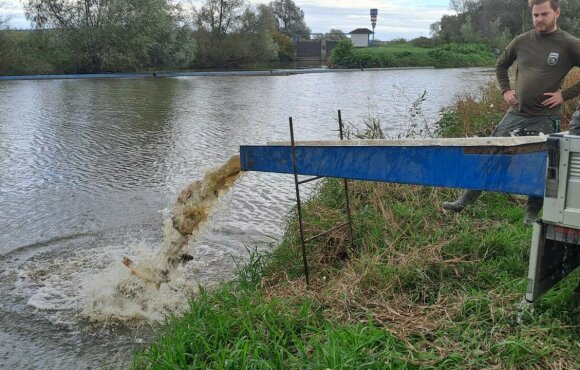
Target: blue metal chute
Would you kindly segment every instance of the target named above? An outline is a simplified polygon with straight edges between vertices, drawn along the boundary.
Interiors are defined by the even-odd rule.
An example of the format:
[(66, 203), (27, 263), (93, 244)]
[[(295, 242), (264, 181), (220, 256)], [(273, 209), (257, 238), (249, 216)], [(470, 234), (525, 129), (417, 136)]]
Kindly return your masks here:
[[(325, 142), (298, 142), (294, 147), (298, 174), (305, 175), (444, 187), (472, 189), (536, 196), (544, 196), (547, 149), (544, 137), (515, 137), (513, 138), (476, 138), (454, 139), (335, 141)], [(288, 143), (273, 143), (275, 144), (257, 146), (251, 145), (240, 147), (241, 170), (293, 174), (292, 155), (292, 146)]]

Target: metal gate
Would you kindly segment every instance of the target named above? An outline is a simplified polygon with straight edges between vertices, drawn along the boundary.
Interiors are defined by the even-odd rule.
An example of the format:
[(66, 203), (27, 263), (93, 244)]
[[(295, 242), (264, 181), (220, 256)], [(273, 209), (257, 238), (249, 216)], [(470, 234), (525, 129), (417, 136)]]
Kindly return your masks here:
[(297, 58), (304, 58), (321, 59), (322, 55), (321, 44), (322, 44), (321, 40), (300, 40), (297, 44)]
[(296, 42), (297, 54), (297, 59), (306, 59), (327, 60), (331, 55), (332, 50), (336, 45), (338, 41), (326, 40), (299, 40)]

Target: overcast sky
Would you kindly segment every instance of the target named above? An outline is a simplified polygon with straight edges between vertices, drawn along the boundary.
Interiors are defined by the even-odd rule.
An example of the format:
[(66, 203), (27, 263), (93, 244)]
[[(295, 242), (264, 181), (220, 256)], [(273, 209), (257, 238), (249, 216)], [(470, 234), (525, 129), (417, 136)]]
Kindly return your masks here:
[[(383, 40), (389, 40), (401, 37), (409, 39), (421, 36), (429, 37), (429, 28), (430, 24), (441, 19), (443, 15), (452, 13), (449, 9), (449, 0), (401, 0), (397, 1), (353, 0), (293, 0), (304, 11), (306, 24), (311, 28), (312, 32), (319, 33), (328, 32), (331, 28), (340, 29), (347, 33), (357, 28), (371, 28), (370, 19), (370, 8), (378, 8), (378, 19), (375, 31), (375, 38)], [(13, 28), (30, 28), (29, 24), (25, 17), (22, 5), (26, 0), (0, 0), (0, 4), (4, 4), (0, 11), (0, 16), (11, 16), (10, 25)], [(246, 0), (254, 4), (270, 2), (259, 0)]]

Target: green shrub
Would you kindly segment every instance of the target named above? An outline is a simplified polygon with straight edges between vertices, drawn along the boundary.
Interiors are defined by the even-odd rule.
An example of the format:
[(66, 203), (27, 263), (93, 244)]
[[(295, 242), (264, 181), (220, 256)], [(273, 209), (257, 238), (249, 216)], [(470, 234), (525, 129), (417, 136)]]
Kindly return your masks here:
[(339, 41), (332, 51), (331, 60), (331, 64), (335, 65), (335, 66), (339, 65), (344, 66), (349, 66), (353, 64), (354, 49), (354, 45), (350, 39), (349, 39)]
[(296, 49), (290, 37), (281, 33), (276, 31), (277, 32), (272, 32), (271, 36), (274, 42), (278, 48), (278, 58), (281, 60), (291, 60), (295, 59), (296, 55)]
[(443, 45), (429, 51), (429, 54), (434, 61), (436, 67), (445, 68), (473, 66), (492, 66), (495, 62), (495, 56), (487, 46), (482, 44), (451, 44)]
[(427, 38), (427, 37), (422, 36), (411, 40), (410, 43), (415, 46), (420, 47), (424, 47), (426, 48), (431, 47), (433, 46), (433, 42), (431, 38)]

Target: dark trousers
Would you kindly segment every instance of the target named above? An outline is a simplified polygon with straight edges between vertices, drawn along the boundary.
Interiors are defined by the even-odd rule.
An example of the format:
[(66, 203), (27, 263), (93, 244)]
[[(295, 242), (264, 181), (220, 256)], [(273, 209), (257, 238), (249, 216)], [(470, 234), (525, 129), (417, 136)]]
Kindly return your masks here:
[[(494, 137), (527, 136), (537, 136), (541, 134), (550, 134), (555, 132), (559, 124), (560, 116), (548, 116), (532, 117), (524, 115), (510, 108), (497, 127), (492, 135)], [(543, 198), (530, 196), (527, 202), (527, 211), (537, 213), (543, 207)], [(481, 195), (482, 191), (478, 190), (466, 190), (462, 199), (470, 199), (472, 204)]]

